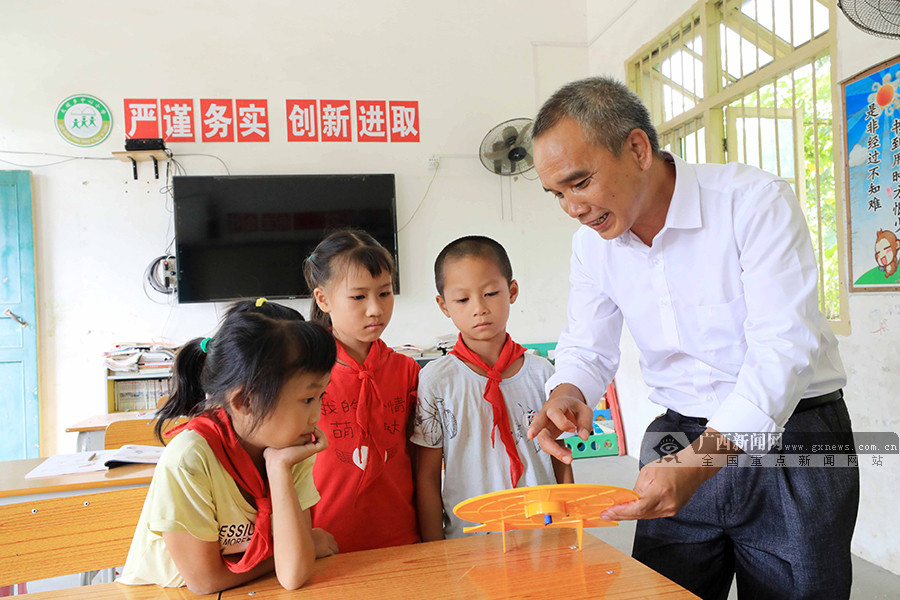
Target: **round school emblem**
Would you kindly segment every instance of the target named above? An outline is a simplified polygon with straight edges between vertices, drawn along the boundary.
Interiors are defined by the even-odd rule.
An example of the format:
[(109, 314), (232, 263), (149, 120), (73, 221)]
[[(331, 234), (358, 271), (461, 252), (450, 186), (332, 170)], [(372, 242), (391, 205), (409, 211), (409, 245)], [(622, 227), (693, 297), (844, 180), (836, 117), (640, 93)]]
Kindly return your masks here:
[(56, 111), (56, 128), (60, 135), (71, 144), (82, 147), (94, 146), (104, 141), (111, 131), (112, 121), (111, 113), (107, 105), (97, 98), (86, 94), (80, 94), (69, 97), (62, 101)]

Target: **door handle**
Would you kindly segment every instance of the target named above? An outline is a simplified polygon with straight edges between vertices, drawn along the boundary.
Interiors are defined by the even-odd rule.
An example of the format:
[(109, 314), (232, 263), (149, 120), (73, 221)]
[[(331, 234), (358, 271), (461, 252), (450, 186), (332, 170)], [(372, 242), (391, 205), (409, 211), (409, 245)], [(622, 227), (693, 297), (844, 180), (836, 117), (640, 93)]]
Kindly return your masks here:
[(28, 323), (14, 314), (12, 313), (10, 309), (6, 309), (3, 314), (12, 319), (18, 323), (23, 327), (27, 327)]

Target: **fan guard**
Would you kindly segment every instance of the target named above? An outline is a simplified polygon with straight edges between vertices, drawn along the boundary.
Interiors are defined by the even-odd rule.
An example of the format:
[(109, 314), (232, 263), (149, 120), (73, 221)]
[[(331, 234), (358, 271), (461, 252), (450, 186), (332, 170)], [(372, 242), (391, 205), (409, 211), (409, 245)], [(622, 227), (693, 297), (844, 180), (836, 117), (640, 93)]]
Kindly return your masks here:
[(900, 39), (900, 0), (839, 0), (837, 4), (846, 17), (859, 29), (873, 35), (886, 38)]
[(484, 138), (480, 145), (479, 158), (486, 169), (496, 174), (506, 176), (518, 175), (533, 168), (532, 143), (532, 132), (533, 120), (528, 118), (516, 118), (504, 122), (491, 129)]

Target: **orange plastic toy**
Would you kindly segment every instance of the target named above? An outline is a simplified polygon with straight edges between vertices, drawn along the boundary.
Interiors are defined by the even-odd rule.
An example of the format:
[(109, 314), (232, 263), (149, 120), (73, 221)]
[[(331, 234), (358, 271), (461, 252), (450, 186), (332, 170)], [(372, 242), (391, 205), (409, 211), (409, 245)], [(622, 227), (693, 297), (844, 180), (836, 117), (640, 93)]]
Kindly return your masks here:
[(584, 527), (616, 526), (619, 522), (600, 519), (601, 512), (614, 505), (639, 500), (638, 494), (632, 490), (613, 486), (589, 484), (559, 484), (518, 488), (485, 494), (461, 502), (454, 507), (454, 513), (461, 519), (482, 524), (463, 528), (463, 532), (502, 532), (504, 553), (506, 549), (506, 530), (548, 527), (574, 527), (577, 531), (578, 545), (581, 550)]

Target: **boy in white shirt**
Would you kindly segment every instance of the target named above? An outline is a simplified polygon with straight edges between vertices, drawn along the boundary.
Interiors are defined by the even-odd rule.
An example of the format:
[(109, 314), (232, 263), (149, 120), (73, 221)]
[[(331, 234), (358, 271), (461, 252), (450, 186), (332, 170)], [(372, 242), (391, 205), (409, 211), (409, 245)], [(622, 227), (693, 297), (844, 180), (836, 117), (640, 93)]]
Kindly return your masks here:
[(436, 300), (443, 313), (450, 318), (461, 333), (452, 353), (430, 363), (420, 372), (416, 417), (411, 441), (419, 446), (416, 482), (418, 516), (423, 542), (462, 536), (465, 524), (452, 513), (454, 505), (473, 496), (518, 487), (574, 482), (571, 467), (550, 457), (525, 436), (531, 419), (545, 402), (544, 384), (554, 371), (548, 360), (528, 353), (505, 332), (510, 308), (519, 293), (507, 253), (497, 241), (481, 236), (466, 236), (448, 244), (435, 261)]

